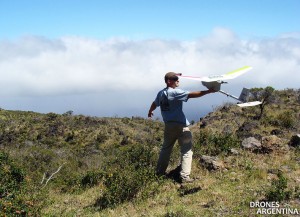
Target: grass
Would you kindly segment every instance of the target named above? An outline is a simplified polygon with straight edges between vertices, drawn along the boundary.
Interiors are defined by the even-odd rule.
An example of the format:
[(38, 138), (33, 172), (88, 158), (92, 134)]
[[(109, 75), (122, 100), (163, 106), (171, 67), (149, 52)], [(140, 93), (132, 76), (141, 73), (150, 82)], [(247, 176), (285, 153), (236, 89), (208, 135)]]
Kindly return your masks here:
[[(298, 96), (289, 90), (278, 94), (277, 104), (267, 105), (261, 120), (255, 119), (259, 113), (258, 108), (242, 109), (232, 105), (221, 106), (202, 120), (208, 126), (200, 128), (201, 122), (194, 124), (191, 128), (194, 140), (194, 154), (192, 176), (196, 178), (195, 183), (182, 185), (171, 179), (155, 177), (154, 171), (163, 136), (163, 124), (158, 121), (151, 121), (137, 117), (127, 118), (102, 118), (73, 115), (70, 111), (62, 115), (52, 113), (44, 114), (28, 112), (0, 110), (0, 150), (6, 160), (1, 165), (3, 180), (2, 186), (7, 186), (19, 199), (11, 200), (10, 196), (3, 200), (7, 193), (0, 195), (0, 216), (18, 216), (20, 211), (45, 216), (103, 216), (107, 217), (120, 216), (156, 216), (160, 217), (179, 216), (255, 216), (255, 209), (251, 208), (248, 203), (273, 198), (283, 195), (281, 204), (287, 204), (300, 210), (300, 187), (300, 149), (287, 146), (290, 137), (300, 132), (300, 123), (289, 117), (293, 114), (295, 119), (300, 113), (299, 106), (295, 107), (293, 98)], [(239, 148), (242, 138), (241, 127), (245, 122), (250, 123), (255, 122), (255, 127), (248, 129), (250, 135), (269, 136), (275, 128), (282, 132), (279, 136), (285, 143), (270, 153), (256, 153)], [(200, 155), (214, 155), (224, 162), (225, 168), (217, 171), (209, 171), (200, 164)], [(171, 157), (170, 170), (176, 168), (179, 162), (179, 148), (176, 144)], [(56, 171), (62, 165), (61, 169), (46, 186), (39, 184), (44, 174), (48, 177)], [(239, 154), (231, 154), (230, 148), (235, 148)], [(17, 182), (11, 182), (13, 176)]]
[[(272, 186), (272, 174), (268, 174), (268, 169), (272, 168), (279, 169), (284, 165), (292, 164), (295, 167), (283, 172), (288, 181), (288, 189), (293, 190), (297, 185), (296, 179), (299, 178), (299, 165), (294, 164), (293, 157), (293, 152), (289, 153), (290, 157), (280, 158), (275, 154), (267, 155), (259, 155), (252, 153), (242, 151), (240, 156), (229, 156), (224, 158), (229, 166), (228, 170), (222, 171), (210, 172), (198, 165), (194, 160), (193, 171), (194, 175), (201, 178), (194, 183), (182, 187), (171, 180), (167, 180), (159, 187), (160, 193), (145, 200), (130, 202), (126, 202), (115, 207), (102, 210), (101, 212), (97, 211), (91, 206), (103, 192), (103, 186), (99, 185), (89, 189), (79, 194), (57, 194), (57, 192), (53, 192), (49, 194), (51, 201), (57, 201), (46, 208), (43, 212), (46, 215), (52, 214), (54, 216), (71, 216), (75, 215), (92, 216), (194, 216), (215, 216), (216, 212), (220, 216), (254, 216), (255, 210), (249, 207), (250, 202), (259, 200), (265, 198), (265, 194)], [(289, 204), (299, 209), (300, 207), (293, 199)], [(193, 192), (184, 195), (182, 192)]]

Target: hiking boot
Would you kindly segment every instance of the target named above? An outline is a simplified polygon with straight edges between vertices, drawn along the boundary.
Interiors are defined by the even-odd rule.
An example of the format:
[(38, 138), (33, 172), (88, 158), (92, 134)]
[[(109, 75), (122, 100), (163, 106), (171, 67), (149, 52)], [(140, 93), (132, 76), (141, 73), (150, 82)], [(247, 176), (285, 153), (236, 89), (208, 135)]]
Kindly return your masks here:
[(185, 178), (181, 177), (180, 179), (180, 183), (191, 183), (195, 181), (195, 179), (191, 178), (189, 176), (187, 177), (183, 177)]

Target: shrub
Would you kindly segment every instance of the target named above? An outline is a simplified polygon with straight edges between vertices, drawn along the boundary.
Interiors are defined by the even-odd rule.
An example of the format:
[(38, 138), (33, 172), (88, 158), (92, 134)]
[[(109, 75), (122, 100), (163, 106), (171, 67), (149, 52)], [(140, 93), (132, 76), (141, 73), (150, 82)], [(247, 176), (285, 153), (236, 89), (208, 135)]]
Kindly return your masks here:
[(109, 140), (109, 135), (105, 132), (102, 131), (97, 135), (96, 140), (98, 143), (104, 143), (108, 138)]
[(156, 164), (156, 160), (155, 155), (150, 145), (146, 146), (138, 145), (132, 145), (131, 147), (127, 147), (127, 149), (123, 149), (118, 153), (117, 153), (114, 161), (110, 162), (111, 165), (108, 166), (110, 169), (105, 176), (104, 179), (105, 190), (103, 195), (96, 202), (95, 206), (101, 210), (107, 208), (112, 208), (124, 202), (129, 201), (136, 201), (136, 199), (144, 199), (154, 194), (158, 191), (158, 187), (161, 183), (155, 173), (154, 165)]
[(295, 125), (296, 121), (294, 116), (292, 112), (290, 111), (286, 111), (281, 113), (280, 113), (277, 118), (280, 126), (286, 128), (291, 128)]
[(71, 110), (68, 111), (62, 114), (64, 116), (72, 116), (74, 112)]
[(96, 185), (100, 183), (105, 174), (103, 171), (88, 171), (81, 179), (81, 186), (85, 188), (87, 187), (91, 187)]
[(266, 196), (266, 200), (269, 201), (276, 201), (281, 202), (281, 201), (290, 199), (291, 195), (291, 191), (287, 190), (287, 178), (284, 177), (281, 171), (278, 174), (278, 180), (273, 180), (272, 183), (271, 188), (267, 191)]
[(35, 173), (38, 172), (43, 172), (49, 168), (51, 168), (54, 161), (56, 157), (56, 155), (53, 150), (49, 149), (46, 149), (41, 147), (33, 146), (24, 151), (23, 152), (23, 165), (25, 166)]
[(117, 172), (112, 173), (108, 173), (103, 184), (107, 187), (102, 197), (97, 200), (96, 205), (100, 210), (107, 208), (112, 208), (124, 202), (128, 201), (132, 201), (137, 198), (144, 199), (151, 195), (155, 193), (156, 188), (151, 188), (151, 182), (157, 179), (152, 169), (147, 168), (136, 170), (130, 166), (124, 170)]
[(199, 135), (199, 140), (196, 142), (194, 150), (195, 150), (195, 154), (200, 154), (199, 151), (203, 154), (212, 155), (218, 155), (222, 153), (226, 153), (225, 154), (229, 152), (231, 148), (238, 147), (239, 147), (240, 142), (236, 136), (232, 134), (210, 133), (212, 132), (205, 131), (201, 131)]
[(32, 214), (37, 214), (37, 208), (32, 205), (34, 205), (33, 196), (29, 193), (28, 188), (29, 190), (29, 185), (26, 180), (26, 175), (22, 168), (16, 165), (9, 157), (6, 153), (0, 151), (0, 212), (0, 216), (26, 216)]
[(183, 208), (178, 209), (180, 210), (172, 211), (172, 210), (167, 212), (164, 216), (165, 217), (191, 217), (196, 215), (192, 212)]
[(261, 101), (262, 103), (259, 105), (260, 109), (260, 114), (258, 115), (258, 119), (260, 119), (263, 117), (265, 109), (265, 106), (275, 102), (275, 93), (274, 95), (275, 90), (273, 87), (269, 86), (265, 88), (253, 88), (250, 90), (252, 94), (252, 98), (254, 98), (249, 100)]

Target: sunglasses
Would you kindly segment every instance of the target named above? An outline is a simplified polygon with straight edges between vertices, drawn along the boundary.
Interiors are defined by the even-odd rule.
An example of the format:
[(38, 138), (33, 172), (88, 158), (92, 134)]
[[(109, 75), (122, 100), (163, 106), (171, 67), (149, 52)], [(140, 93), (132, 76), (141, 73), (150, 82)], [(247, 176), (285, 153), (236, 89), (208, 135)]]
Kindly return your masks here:
[(171, 78), (168, 80), (177, 81), (180, 79), (178, 77), (174, 78)]

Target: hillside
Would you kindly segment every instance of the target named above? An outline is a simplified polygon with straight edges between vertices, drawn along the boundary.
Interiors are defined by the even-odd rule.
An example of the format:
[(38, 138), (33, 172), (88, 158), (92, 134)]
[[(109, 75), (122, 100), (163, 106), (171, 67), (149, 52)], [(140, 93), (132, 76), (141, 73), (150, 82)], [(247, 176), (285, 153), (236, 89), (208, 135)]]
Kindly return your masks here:
[(251, 202), (258, 202), (262, 205), (269, 201), (277, 202), (282, 208), (300, 211), (300, 146), (299, 142), (300, 126), (300, 91), (291, 89), (278, 91), (265, 89), (253, 89), (253, 98), (265, 100), (262, 107), (240, 108), (232, 104), (225, 104), (216, 109), (191, 127), (194, 143), (193, 175), (196, 179), (195, 183), (182, 185), (176, 182), (176, 170), (179, 160), (179, 150), (177, 145), (173, 152), (170, 165), (171, 175), (167, 178), (155, 177), (154, 170), (163, 136), (163, 123), (137, 117), (127, 118), (103, 118), (73, 115), (71, 111), (61, 115), (52, 113), (42, 114), (31, 112), (0, 110), (0, 216), (162, 216), (256, 216), (259, 207), (250, 207)]

